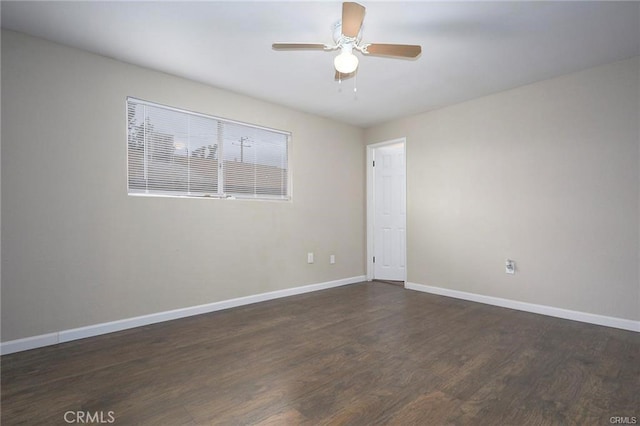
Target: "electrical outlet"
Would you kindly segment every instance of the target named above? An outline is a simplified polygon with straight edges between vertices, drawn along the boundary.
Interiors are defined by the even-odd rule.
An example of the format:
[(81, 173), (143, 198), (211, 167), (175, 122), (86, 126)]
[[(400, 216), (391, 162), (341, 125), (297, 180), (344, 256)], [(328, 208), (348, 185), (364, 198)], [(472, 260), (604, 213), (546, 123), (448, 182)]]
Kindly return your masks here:
[(313, 264), (314, 262), (314, 254), (313, 252), (309, 252), (307, 255), (307, 263), (309, 264)]
[(505, 264), (505, 272), (508, 274), (515, 274), (515, 261), (514, 261), (510, 259), (506, 259)]
[(336, 256), (332, 254), (331, 256), (330, 254), (330, 264), (335, 264), (336, 262), (335, 257)]

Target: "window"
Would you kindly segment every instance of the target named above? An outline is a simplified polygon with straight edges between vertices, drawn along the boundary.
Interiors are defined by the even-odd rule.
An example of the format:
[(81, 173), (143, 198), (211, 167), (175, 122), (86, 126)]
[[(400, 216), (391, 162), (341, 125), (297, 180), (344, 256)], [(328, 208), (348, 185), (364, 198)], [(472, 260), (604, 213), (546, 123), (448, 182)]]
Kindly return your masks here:
[(259, 127), (159, 105), (128, 97), (127, 102), (128, 136), (127, 141), (128, 163), (128, 194), (143, 194), (206, 197), (227, 197), (273, 199), (289, 199), (288, 148), (290, 133)]

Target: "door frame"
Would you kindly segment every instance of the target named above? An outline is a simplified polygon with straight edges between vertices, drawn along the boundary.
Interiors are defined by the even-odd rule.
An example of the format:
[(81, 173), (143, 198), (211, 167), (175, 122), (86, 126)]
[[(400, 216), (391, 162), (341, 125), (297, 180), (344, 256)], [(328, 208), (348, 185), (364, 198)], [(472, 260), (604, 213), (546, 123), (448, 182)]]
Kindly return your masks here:
[[(407, 181), (406, 164), (406, 137), (399, 138), (378, 143), (368, 144), (366, 147), (367, 174), (366, 179), (367, 198), (366, 203), (366, 239), (367, 243), (366, 252), (367, 259), (366, 264), (366, 277), (367, 281), (372, 281), (374, 277), (374, 271), (373, 258), (375, 251), (374, 242), (375, 210), (375, 193), (374, 182), (375, 184), (373, 162), (375, 149), (382, 147), (401, 143), (403, 146), (405, 173), (405, 210), (406, 214), (405, 219), (405, 230), (406, 228), (406, 216), (409, 214), (406, 208), (407, 198), (407, 190), (406, 179)], [(403, 279), (406, 286), (408, 265), (407, 264), (407, 251), (408, 231), (405, 240), (405, 275)]]

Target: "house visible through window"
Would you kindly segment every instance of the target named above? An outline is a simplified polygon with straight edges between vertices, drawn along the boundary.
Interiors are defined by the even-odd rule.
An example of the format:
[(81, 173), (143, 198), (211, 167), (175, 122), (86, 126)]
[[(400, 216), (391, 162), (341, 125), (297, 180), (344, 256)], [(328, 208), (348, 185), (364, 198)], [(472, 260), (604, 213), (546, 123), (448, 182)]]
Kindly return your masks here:
[(224, 197), (279, 199), (289, 199), (289, 178), (288, 155), (289, 133), (236, 122), (150, 103), (132, 98), (127, 98), (128, 137), (127, 141), (128, 159), (128, 194), (141, 194)]

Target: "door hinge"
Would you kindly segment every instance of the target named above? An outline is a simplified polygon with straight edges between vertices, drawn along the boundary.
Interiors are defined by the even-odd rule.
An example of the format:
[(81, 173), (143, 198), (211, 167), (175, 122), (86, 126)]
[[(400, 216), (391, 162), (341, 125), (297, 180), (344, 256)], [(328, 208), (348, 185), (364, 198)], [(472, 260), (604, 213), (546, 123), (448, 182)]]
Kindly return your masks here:
[(374, 255), (373, 257), (373, 262), (374, 264), (376, 259)]
[(375, 167), (375, 159), (373, 162), (373, 167)]

